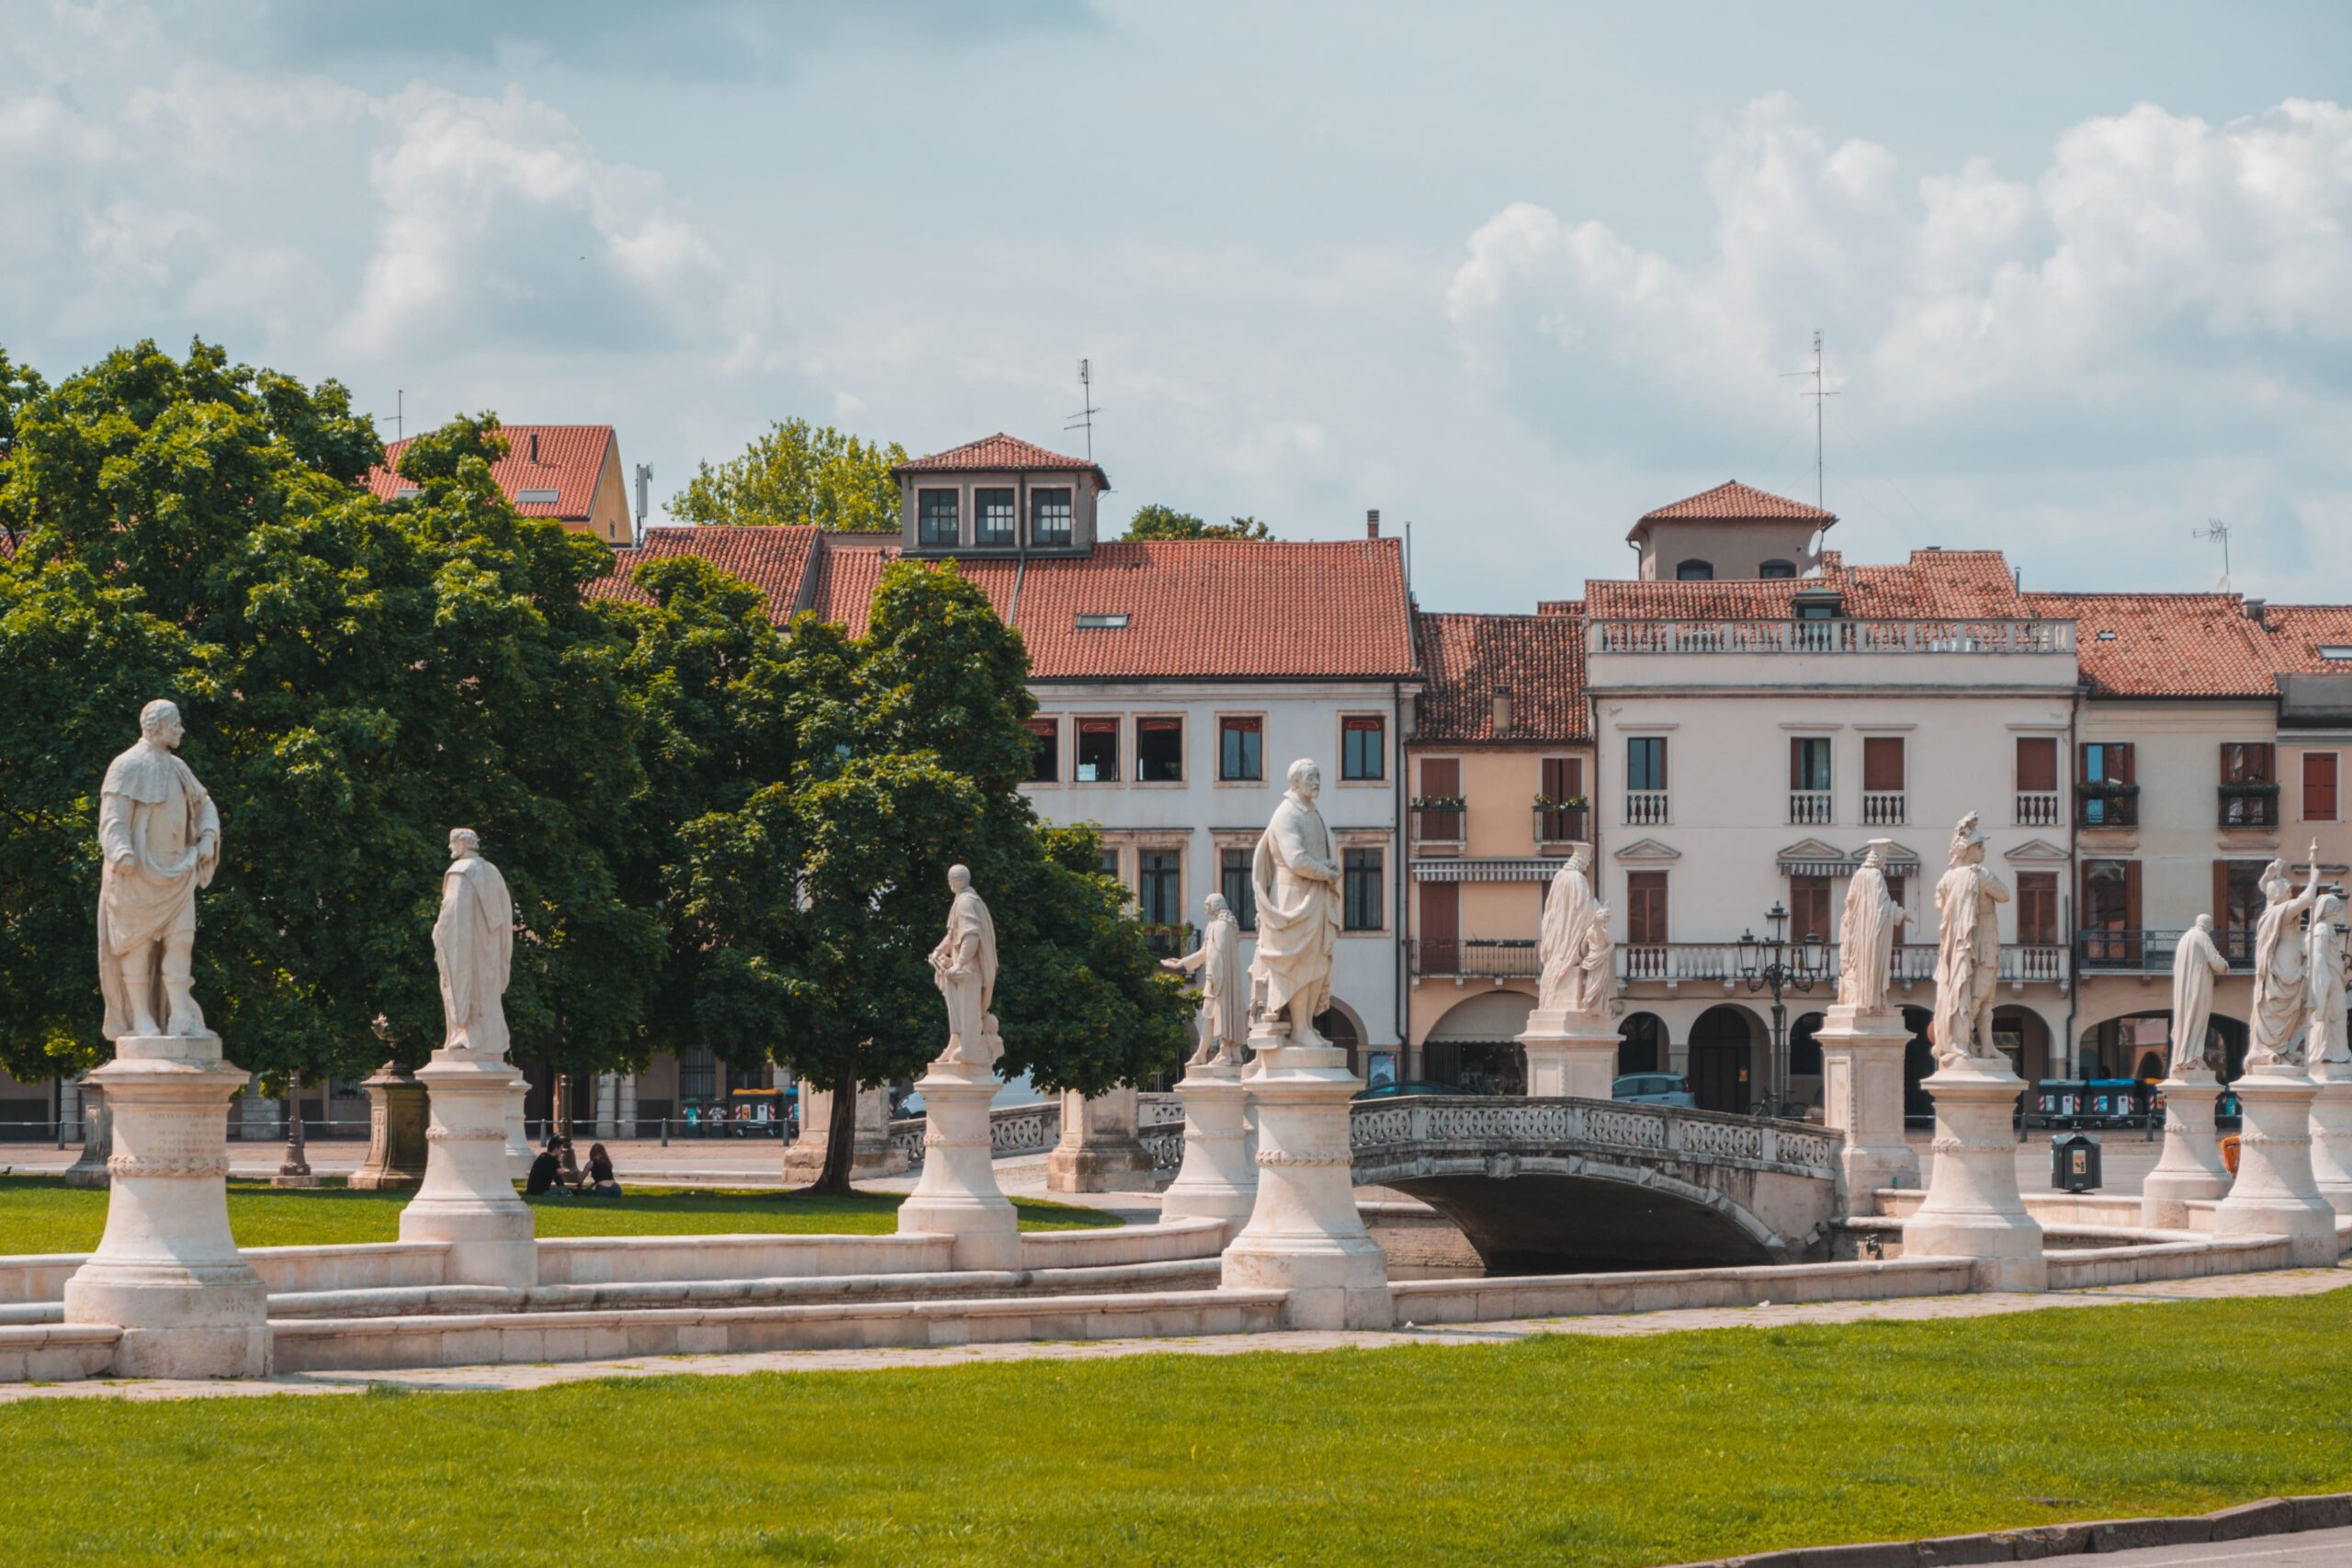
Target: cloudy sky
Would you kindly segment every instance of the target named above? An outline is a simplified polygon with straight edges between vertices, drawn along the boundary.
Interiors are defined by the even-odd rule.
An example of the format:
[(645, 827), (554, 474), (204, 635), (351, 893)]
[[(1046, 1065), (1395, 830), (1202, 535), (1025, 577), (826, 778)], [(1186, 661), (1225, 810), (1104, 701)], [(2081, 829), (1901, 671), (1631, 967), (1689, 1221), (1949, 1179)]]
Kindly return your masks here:
[(1627, 567), (1622, 535), (1644, 509), (1730, 478), (1813, 494), (1812, 333), (1827, 341), (1826, 491), (1849, 559), (1890, 558), (1923, 543), (2003, 547), (2035, 587), (2207, 588), (2222, 562), (2191, 531), (2227, 518), (2236, 586), (2281, 597), (2352, 597), (2352, 9), (2328, 4), (1747, 6), (1063, 0), (850, 4), (241, 0), (145, 6), (16, 0), (0, 40), (0, 344), (54, 377), (137, 337), (219, 340), (240, 358), (346, 383), (386, 426), (487, 407), (513, 420), (610, 422), (663, 496), (776, 418), (800, 414), (928, 451), (999, 429), (1071, 448), (1077, 357), (1092, 358), (1114, 502), (1263, 516), (1292, 537), (1357, 534), (1364, 507), (1414, 525), (1416, 592), (1428, 607), (1512, 609)]

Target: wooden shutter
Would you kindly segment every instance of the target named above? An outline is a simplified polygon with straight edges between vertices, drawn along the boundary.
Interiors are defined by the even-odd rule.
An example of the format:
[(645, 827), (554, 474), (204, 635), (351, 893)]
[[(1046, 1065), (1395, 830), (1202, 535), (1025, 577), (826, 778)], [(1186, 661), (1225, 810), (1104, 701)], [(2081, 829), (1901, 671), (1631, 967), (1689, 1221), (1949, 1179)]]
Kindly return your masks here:
[(1668, 942), (1667, 874), (1662, 872), (1634, 872), (1628, 874), (1628, 941), (1636, 945), (1657, 945)]
[(1825, 942), (1835, 942), (1837, 933), (1829, 924), (1830, 887), (1828, 877), (1795, 876), (1791, 879), (1791, 919), (1789, 934), (1791, 942), (1800, 942), (1809, 935), (1817, 936)]
[(1789, 786), (1792, 792), (1804, 787), (1802, 764), (1804, 748), (1804, 739), (1801, 738), (1792, 738), (1789, 742)]
[(2309, 751), (2302, 754), (2302, 817), (2307, 821), (2332, 821), (2337, 818), (2338, 757), (2335, 751)]
[(1457, 967), (1459, 946), (1459, 883), (1432, 881), (1419, 884), (1420, 936), (1423, 970), (1434, 973), (1446, 973)]
[(2057, 876), (2053, 872), (2020, 873), (2018, 896), (2019, 907), (2018, 940), (2023, 945), (2053, 946), (2057, 941)]
[(2110, 774), (2117, 782), (2129, 784), (2136, 782), (2134, 742), (2109, 743), (2108, 759)]
[(2142, 908), (2142, 865), (2136, 859), (2126, 863), (2125, 903), (2126, 914), (2126, 930), (2143, 930)]
[(1542, 794), (1556, 801), (1569, 799), (1583, 793), (1581, 779), (1581, 758), (1550, 757), (1542, 761)]
[(1421, 795), (1425, 797), (1453, 797), (1461, 794), (1461, 761), (1457, 759), (1424, 759), (1420, 763)]
[(1902, 737), (1865, 737), (1863, 740), (1863, 789), (1869, 792), (1902, 792), (1905, 788), (1905, 742)]
[(2019, 737), (2017, 742), (2017, 788), (2021, 793), (2051, 792), (2056, 790), (2056, 742), (2053, 737)]

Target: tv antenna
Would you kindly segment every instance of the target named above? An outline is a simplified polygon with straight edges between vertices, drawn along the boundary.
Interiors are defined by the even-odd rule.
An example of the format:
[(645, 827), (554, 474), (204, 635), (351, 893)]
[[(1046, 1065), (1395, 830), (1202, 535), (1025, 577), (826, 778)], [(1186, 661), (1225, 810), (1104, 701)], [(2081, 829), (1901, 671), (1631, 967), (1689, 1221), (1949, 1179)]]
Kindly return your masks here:
[(403, 437), (404, 430), (404, 389), (396, 389), (396, 409), (394, 419), (397, 441)]
[(1091, 401), (1091, 360), (1082, 356), (1078, 362), (1078, 377), (1081, 389), (1082, 409), (1070, 415), (1065, 430), (1084, 430), (1086, 434), (1086, 455), (1089, 462), (1092, 462), (1091, 441), (1092, 417), (1104, 411)]
[(2218, 543), (2221, 547), (2224, 560), (2224, 571), (2217, 586), (2217, 592), (2228, 592), (2231, 588), (2229, 541), (2232, 526), (2221, 519), (2209, 517), (2206, 526), (2191, 530), (2194, 537)]
[(1823, 337), (1821, 329), (1815, 328), (1812, 336), (1814, 362), (1810, 369), (1783, 374), (1783, 378), (1809, 377), (1813, 382), (1813, 389), (1800, 393), (1815, 400), (1816, 416), (1816, 507), (1826, 511), (1824, 446), (1825, 425), (1823, 412), (1826, 397), (1840, 395), (1838, 391), (1826, 389), (1824, 383)]

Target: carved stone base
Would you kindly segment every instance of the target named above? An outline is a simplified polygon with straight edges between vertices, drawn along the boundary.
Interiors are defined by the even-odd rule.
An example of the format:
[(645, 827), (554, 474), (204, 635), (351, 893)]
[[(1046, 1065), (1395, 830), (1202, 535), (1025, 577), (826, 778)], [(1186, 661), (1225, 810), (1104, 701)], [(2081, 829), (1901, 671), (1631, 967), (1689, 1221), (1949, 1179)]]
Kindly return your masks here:
[(448, 1243), (443, 1282), (527, 1288), (537, 1284), (535, 1229), (531, 1212), (514, 1191), (507, 1156), (506, 1111), (512, 1085), (519, 1075), (501, 1057), (445, 1047), (414, 1075), (428, 1093), (427, 1165), (420, 1190), (401, 1213), (400, 1235), (401, 1241)]
[(2233, 1087), (2244, 1111), (2238, 1174), (2228, 1194), (2212, 1213), (2212, 1229), (2216, 1235), (2277, 1235), (2290, 1239), (2290, 1263), (2299, 1267), (2330, 1267), (2337, 1260), (2335, 1211), (2317, 1190), (2312, 1166), (2311, 1120), (2318, 1086), (2307, 1077), (2280, 1075), (2275, 1069), (2242, 1077)]
[(2312, 1157), (2316, 1190), (2338, 1215), (2352, 1215), (2352, 1064), (2324, 1063), (2315, 1065), (2312, 1077), (2319, 1087), (2311, 1111)]
[(2222, 1198), (2231, 1188), (2231, 1177), (2220, 1153), (2214, 1116), (2222, 1085), (2208, 1068), (2179, 1069), (2158, 1086), (2165, 1105), (2164, 1143), (2158, 1164), (2143, 1180), (2141, 1224), (2147, 1228), (2178, 1230), (2189, 1229), (2188, 1202)]
[(93, 1074), (86, 1074), (79, 1080), (83, 1107), (82, 1115), (84, 1136), (82, 1150), (75, 1162), (62, 1175), (68, 1186), (100, 1189), (108, 1185), (107, 1161), (112, 1150), (110, 1120), (106, 1107), (104, 1087)]
[(1259, 1033), (1251, 1037), (1256, 1060), (1244, 1087), (1259, 1124), (1258, 1190), (1249, 1221), (1225, 1252), (1221, 1283), (1229, 1288), (1286, 1291), (1282, 1320), (1286, 1326), (1321, 1329), (1388, 1327), (1395, 1320), (1384, 1252), (1363, 1226), (1352, 1192), (1350, 1129), (1351, 1099), (1363, 1084), (1346, 1070), (1346, 1052), (1334, 1047), (1292, 1045), (1287, 1035)]
[(527, 1136), (526, 1109), (529, 1089), (527, 1079), (517, 1070), (514, 1083), (508, 1088), (505, 1112), (505, 1144), (510, 1177), (514, 1179), (526, 1179), (537, 1156)]
[(1841, 1200), (1847, 1217), (1874, 1214), (1873, 1192), (1882, 1188), (1919, 1188), (1921, 1179), (1917, 1156), (1905, 1141), (1903, 1116), (1905, 1057), (1911, 1033), (1897, 1013), (1867, 1011), (1841, 1004), (1831, 1008), (1815, 1038), (1823, 1050), (1825, 1124), (1846, 1134), (1839, 1154)]
[(1986, 1291), (2039, 1291), (2047, 1287), (2042, 1230), (2024, 1209), (2018, 1187), (2012, 1117), (2025, 1083), (2003, 1065), (1972, 1062), (1959, 1068), (1944, 1068), (1922, 1081), (1933, 1098), (1936, 1121), (1933, 1162), (1923, 1203), (1904, 1223), (1903, 1242), (1905, 1257), (1965, 1257), (1975, 1260), (1974, 1288)]
[(1162, 1220), (1211, 1216), (1226, 1222), (1228, 1238), (1245, 1224), (1254, 1209), (1258, 1184), (1253, 1145), (1247, 1125), (1246, 1096), (1238, 1066), (1192, 1066), (1175, 1089), (1184, 1111), (1183, 1156), (1178, 1173), (1162, 1197)]
[(1622, 1037), (1604, 1019), (1554, 1010), (1539, 1010), (1531, 1014), (1528, 1030), (1518, 1037), (1527, 1060), (1527, 1094), (1532, 1098), (1570, 1097), (1606, 1100), (1611, 1099)]
[(412, 1191), (421, 1184), (426, 1167), (428, 1150), (426, 1093), (413, 1076), (389, 1063), (361, 1083), (370, 1105), (370, 1144), (362, 1165), (348, 1180), (352, 1190)]
[[(888, 1091), (879, 1087), (858, 1093), (850, 1176), (853, 1182), (902, 1174), (908, 1168), (907, 1159), (889, 1141)], [(784, 1176), (788, 1182), (813, 1184), (823, 1175), (833, 1094), (803, 1078), (799, 1087), (799, 1134), (784, 1151)]]
[(1137, 1138), (1138, 1100), (1136, 1088), (1124, 1084), (1101, 1096), (1091, 1097), (1067, 1090), (1061, 1097), (1061, 1136), (1046, 1158), (1046, 1188), (1055, 1192), (1150, 1191), (1155, 1186), (1152, 1160)]
[(262, 1377), (271, 1370), (271, 1342), (266, 1322), (266, 1287), (235, 1247), (225, 1209), (227, 1105), (247, 1076), (221, 1059), (220, 1039), (210, 1034), (197, 1037), (132, 1036), (117, 1041), (117, 1060), (90, 1075), (106, 1095), (114, 1130), (107, 1224), (100, 1246), (62, 1288), (66, 1323), (117, 1325), (123, 1329), (111, 1369), (119, 1376), (173, 1378)]
[(1020, 1267), (1021, 1247), (1015, 1210), (998, 1187), (992, 1168), (989, 1106), (1001, 1084), (990, 1070), (967, 1065), (934, 1062), (915, 1088), (923, 1097), (926, 1122), (925, 1160), (917, 1188), (899, 1209), (898, 1230), (902, 1234), (948, 1235), (954, 1238), (952, 1265), (958, 1269), (1012, 1269)]

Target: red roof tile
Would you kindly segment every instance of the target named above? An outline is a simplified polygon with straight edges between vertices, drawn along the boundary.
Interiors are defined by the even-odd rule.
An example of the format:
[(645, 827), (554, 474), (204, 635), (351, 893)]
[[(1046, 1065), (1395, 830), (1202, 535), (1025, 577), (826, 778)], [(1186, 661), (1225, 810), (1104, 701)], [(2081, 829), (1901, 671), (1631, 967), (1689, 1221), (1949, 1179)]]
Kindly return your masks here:
[(2232, 592), (2035, 593), (2026, 596), (2039, 615), (2075, 621), (2078, 664), (2090, 694), (2102, 697), (2271, 697), (2280, 673), (2347, 673), (2346, 662), (2327, 660), (2318, 652), (2322, 645), (2352, 645), (2352, 606), (2268, 605), (2260, 623), (2248, 616), (2243, 596)]
[(2274, 655), (2274, 667), (2279, 673), (2343, 674), (2352, 671), (2352, 663), (2322, 656), (2321, 647), (2352, 648), (2352, 605), (2273, 605), (2265, 610), (2264, 622)]
[(872, 603), (885, 568), (899, 556), (896, 546), (885, 544), (847, 545), (830, 537), (820, 554), (812, 607), (821, 619), (842, 625), (853, 637), (864, 637), (870, 624)]
[(767, 598), (771, 620), (786, 622), (803, 599), (820, 529), (806, 526), (658, 525), (649, 528), (640, 547), (615, 549), (613, 573), (588, 584), (588, 596), (639, 603), (649, 602), (643, 592), (628, 580), (629, 572), (650, 558), (695, 555), (754, 585)]
[(1860, 619), (2032, 618), (2032, 614), (2000, 551), (1920, 549), (1905, 564), (1846, 567), (1838, 552), (1824, 551), (1820, 574), (1798, 579), (1694, 581), (1595, 580), (1587, 585), (1586, 614), (1593, 619), (1778, 619), (1791, 616), (1797, 593), (1831, 588), (1840, 594), (1844, 615)]
[(893, 475), (906, 472), (1017, 470), (1092, 472), (1105, 490), (1110, 487), (1103, 470), (1091, 459), (1057, 454), (1002, 432), (944, 451), (906, 461), (893, 468)]
[[(616, 436), (610, 424), (574, 425), (514, 424), (502, 427), (509, 446), (505, 456), (492, 465), (492, 475), (521, 514), (584, 522), (590, 515), (599, 474)], [(394, 471), (409, 440), (387, 444), (385, 464), (370, 469), (364, 483), (380, 499), (390, 500), (410, 484)], [(525, 490), (556, 490), (555, 502), (523, 502), (515, 498)]]
[(1643, 525), (1657, 521), (1808, 521), (1826, 525), (1838, 521), (1834, 513), (1815, 505), (1770, 493), (1734, 479), (1645, 513), (1629, 536), (1639, 533)]
[[(1585, 623), (1575, 602), (1560, 602), (1558, 611), (1535, 615), (1426, 614), (1418, 618), (1426, 685), (1417, 706), (1415, 741), (1444, 743), (1590, 742), (1590, 711), (1584, 690)], [(1510, 696), (1510, 721), (1506, 734), (1494, 733), (1494, 697), (1498, 691)]]

